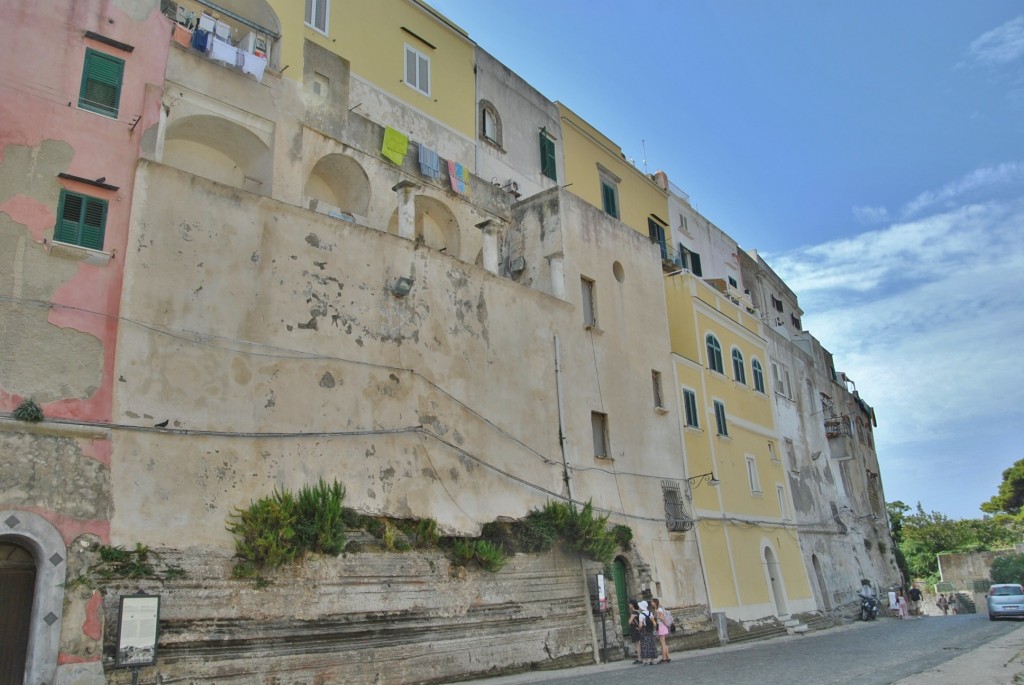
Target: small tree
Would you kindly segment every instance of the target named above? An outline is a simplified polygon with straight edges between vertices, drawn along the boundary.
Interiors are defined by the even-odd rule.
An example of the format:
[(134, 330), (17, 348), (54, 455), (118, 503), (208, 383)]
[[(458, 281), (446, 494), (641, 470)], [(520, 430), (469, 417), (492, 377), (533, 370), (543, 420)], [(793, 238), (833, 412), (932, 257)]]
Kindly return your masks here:
[(998, 557), (993, 562), (990, 572), (990, 577), (994, 583), (1024, 583), (1024, 554), (1012, 554)]

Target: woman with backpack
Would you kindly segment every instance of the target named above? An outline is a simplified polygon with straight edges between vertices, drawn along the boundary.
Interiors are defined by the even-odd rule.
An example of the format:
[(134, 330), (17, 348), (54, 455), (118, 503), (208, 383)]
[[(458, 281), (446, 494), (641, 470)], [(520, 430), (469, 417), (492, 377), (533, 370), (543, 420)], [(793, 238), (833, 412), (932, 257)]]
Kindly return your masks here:
[(657, 624), (657, 629), (656, 633), (660, 643), (661, 657), (657, 663), (667, 663), (671, 661), (667, 644), (667, 637), (670, 632), (670, 626), (671, 624), (666, 611), (660, 607), (660, 603), (657, 598), (653, 598), (651, 602), (653, 606)]
[(641, 662), (645, 665), (653, 665), (657, 657), (656, 630), (657, 620), (650, 610), (647, 601), (639, 601), (639, 620), (641, 636), (640, 645), (640, 656)]

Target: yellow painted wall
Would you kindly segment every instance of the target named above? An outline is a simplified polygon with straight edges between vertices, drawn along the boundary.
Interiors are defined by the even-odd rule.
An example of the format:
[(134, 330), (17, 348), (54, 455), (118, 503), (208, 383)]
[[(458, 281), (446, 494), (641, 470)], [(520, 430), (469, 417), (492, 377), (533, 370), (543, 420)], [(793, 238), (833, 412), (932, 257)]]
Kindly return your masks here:
[[(283, 76), (295, 79), (302, 79), (303, 39), (307, 39), (349, 60), (352, 73), (469, 138), (475, 138), (475, 98), (474, 45), (463, 31), (434, 11), (412, 0), (333, 0), (330, 5), (327, 36), (305, 25), (302, 4), (291, 0), (269, 0), (282, 21), (282, 65), (290, 65)], [(404, 83), (405, 43), (430, 57), (431, 95), (427, 97)], [(429, 47), (401, 28), (406, 28), (434, 46)]]
[[(652, 213), (668, 224), (668, 195), (641, 171), (625, 160), (619, 147), (563, 104), (557, 103), (561, 117), (563, 141), (562, 141), (566, 178), (561, 181), (563, 185), (570, 184), (568, 190), (596, 208), (603, 209), (600, 178), (597, 165), (599, 164), (619, 178), (618, 193), (620, 220), (643, 235), (649, 235), (648, 218)], [(670, 227), (665, 226), (666, 242), (672, 244)]]
[(698, 532), (708, 585), (708, 590), (712, 607), (731, 607), (739, 604), (728, 547), (724, 527), (718, 523), (703, 521), (698, 523)]
[[(688, 477), (713, 471), (720, 482), (716, 488), (703, 481), (691, 489), (713, 608), (764, 607), (772, 602), (772, 592), (765, 575), (764, 546), (769, 541), (778, 562), (788, 602), (813, 599), (803, 563), (796, 530), (783, 521), (776, 486), (786, 484), (787, 478), (776, 442), (771, 396), (754, 390), (751, 360), (757, 358), (765, 370), (769, 368), (765, 341), (758, 334), (758, 322), (737, 305), (695, 276), (684, 274), (665, 279), (670, 334), (680, 405), (684, 388), (697, 394), (699, 429), (683, 427), (683, 441)], [(709, 370), (704, 336), (714, 333), (722, 348), (723, 374)], [(726, 404), (728, 437), (717, 436), (712, 402), (717, 399)], [(743, 354), (746, 385), (734, 379), (731, 353), (734, 346)], [(761, 492), (751, 492), (746, 457), (755, 458)]]

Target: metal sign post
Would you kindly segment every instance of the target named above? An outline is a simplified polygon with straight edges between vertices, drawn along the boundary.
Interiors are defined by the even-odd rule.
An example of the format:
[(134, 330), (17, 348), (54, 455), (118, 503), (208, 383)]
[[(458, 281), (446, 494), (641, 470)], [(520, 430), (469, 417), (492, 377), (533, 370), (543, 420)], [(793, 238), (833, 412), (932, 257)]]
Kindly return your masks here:
[(607, 598), (605, 590), (605, 579), (603, 574), (597, 574), (598, 595), (602, 629), (603, 647), (603, 662), (607, 663), (609, 660), (608, 652), (607, 627), (606, 617), (607, 613)]

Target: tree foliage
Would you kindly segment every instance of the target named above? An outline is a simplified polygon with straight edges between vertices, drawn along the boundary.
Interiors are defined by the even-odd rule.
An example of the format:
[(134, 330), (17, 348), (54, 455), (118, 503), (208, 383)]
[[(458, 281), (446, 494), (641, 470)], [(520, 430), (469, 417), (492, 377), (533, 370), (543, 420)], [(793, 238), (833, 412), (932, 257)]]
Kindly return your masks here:
[(999, 487), (997, 494), (979, 506), (983, 512), (993, 514), (1007, 514), (1015, 516), (1019, 516), (1024, 505), (1024, 458), (1016, 462), (1010, 467), (1002, 472), (1003, 480)]
[(990, 571), (990, 577), (994, 583), (1024, 583), (1024, 554), (1013, 554), (999, 557), (993, 561)]
[(1006, 515), (976, 519), (954, 520), (938, 512), (925, 512), (919, 502), (915, 511), (901, 501), (887, 503), (893, 537), (906, 561), (906, 569), (912, 577), (938, 579), (938, 554), (996, 550), (1009, 548), (1023, 539), (1021, 524), (1015, 519)]

